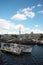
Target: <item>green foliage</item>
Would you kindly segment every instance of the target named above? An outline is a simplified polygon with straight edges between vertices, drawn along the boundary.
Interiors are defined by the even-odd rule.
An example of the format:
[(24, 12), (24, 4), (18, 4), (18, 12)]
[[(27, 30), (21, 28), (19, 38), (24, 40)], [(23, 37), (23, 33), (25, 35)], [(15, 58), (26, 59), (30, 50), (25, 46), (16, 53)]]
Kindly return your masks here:
[(12, 34), (11, 37), (17, 37), (15, 38), (19, 37), (15, 34), (16, 35)]
[(1, 38), (1, 34), (0, 36)]
[(42, 39), (43, 38), (43, 34), (40, 34), (40, 38)]

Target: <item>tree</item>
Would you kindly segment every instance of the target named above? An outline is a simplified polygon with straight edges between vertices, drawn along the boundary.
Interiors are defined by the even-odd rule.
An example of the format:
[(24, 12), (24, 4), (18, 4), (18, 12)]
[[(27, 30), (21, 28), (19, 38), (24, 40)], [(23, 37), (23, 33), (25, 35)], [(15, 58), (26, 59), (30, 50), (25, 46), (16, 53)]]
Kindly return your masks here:
[(16, 38), (19, 37), (15, 34), (16, 35), (13, 34), (10, 36), (14, 38), (15, 36)]
[(38, 39), (43, 39), (43, 34), (40, 34), (40, 38)]
[(1, 39), (1, 34), (0, 37)]
[(0, 36), (0, 43), (1, 41), (1, 34)]

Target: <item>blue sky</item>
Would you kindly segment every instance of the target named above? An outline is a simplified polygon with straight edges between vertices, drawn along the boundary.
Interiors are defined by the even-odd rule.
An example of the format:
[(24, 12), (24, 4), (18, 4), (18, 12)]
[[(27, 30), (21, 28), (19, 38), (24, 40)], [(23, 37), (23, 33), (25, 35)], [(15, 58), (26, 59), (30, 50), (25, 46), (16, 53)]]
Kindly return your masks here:
[(21, 28), (21, 32), (22, 34), (27, 33), (31, 33), (33, 31), (35, 33), (43, 33), (43, 0), (0, 0), (0, 34), (7, 34), (5, 33), (12, 34), (19, 34), (19, 28)]

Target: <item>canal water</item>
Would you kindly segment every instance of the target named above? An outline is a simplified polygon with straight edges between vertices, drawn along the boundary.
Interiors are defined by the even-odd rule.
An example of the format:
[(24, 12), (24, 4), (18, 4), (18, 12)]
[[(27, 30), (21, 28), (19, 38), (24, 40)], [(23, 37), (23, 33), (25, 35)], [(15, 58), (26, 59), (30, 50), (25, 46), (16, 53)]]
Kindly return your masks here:
[(19, 56), (6, 53), (2, 53), (2, 63), (1, 61), (0, 65), (43, 65), (43, 46), (40, 46), (34, 45), (32, 50), (31, 54), (27, 53), (29, 54), (23, 53), (23, 54)]

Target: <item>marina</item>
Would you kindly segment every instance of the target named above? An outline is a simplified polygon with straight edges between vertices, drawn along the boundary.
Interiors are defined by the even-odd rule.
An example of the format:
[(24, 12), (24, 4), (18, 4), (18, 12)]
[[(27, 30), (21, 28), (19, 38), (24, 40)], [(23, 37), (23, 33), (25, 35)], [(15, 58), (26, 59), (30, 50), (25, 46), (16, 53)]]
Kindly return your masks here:
[(43, 0), (0, 0), (0, 65), (43, 65)]

